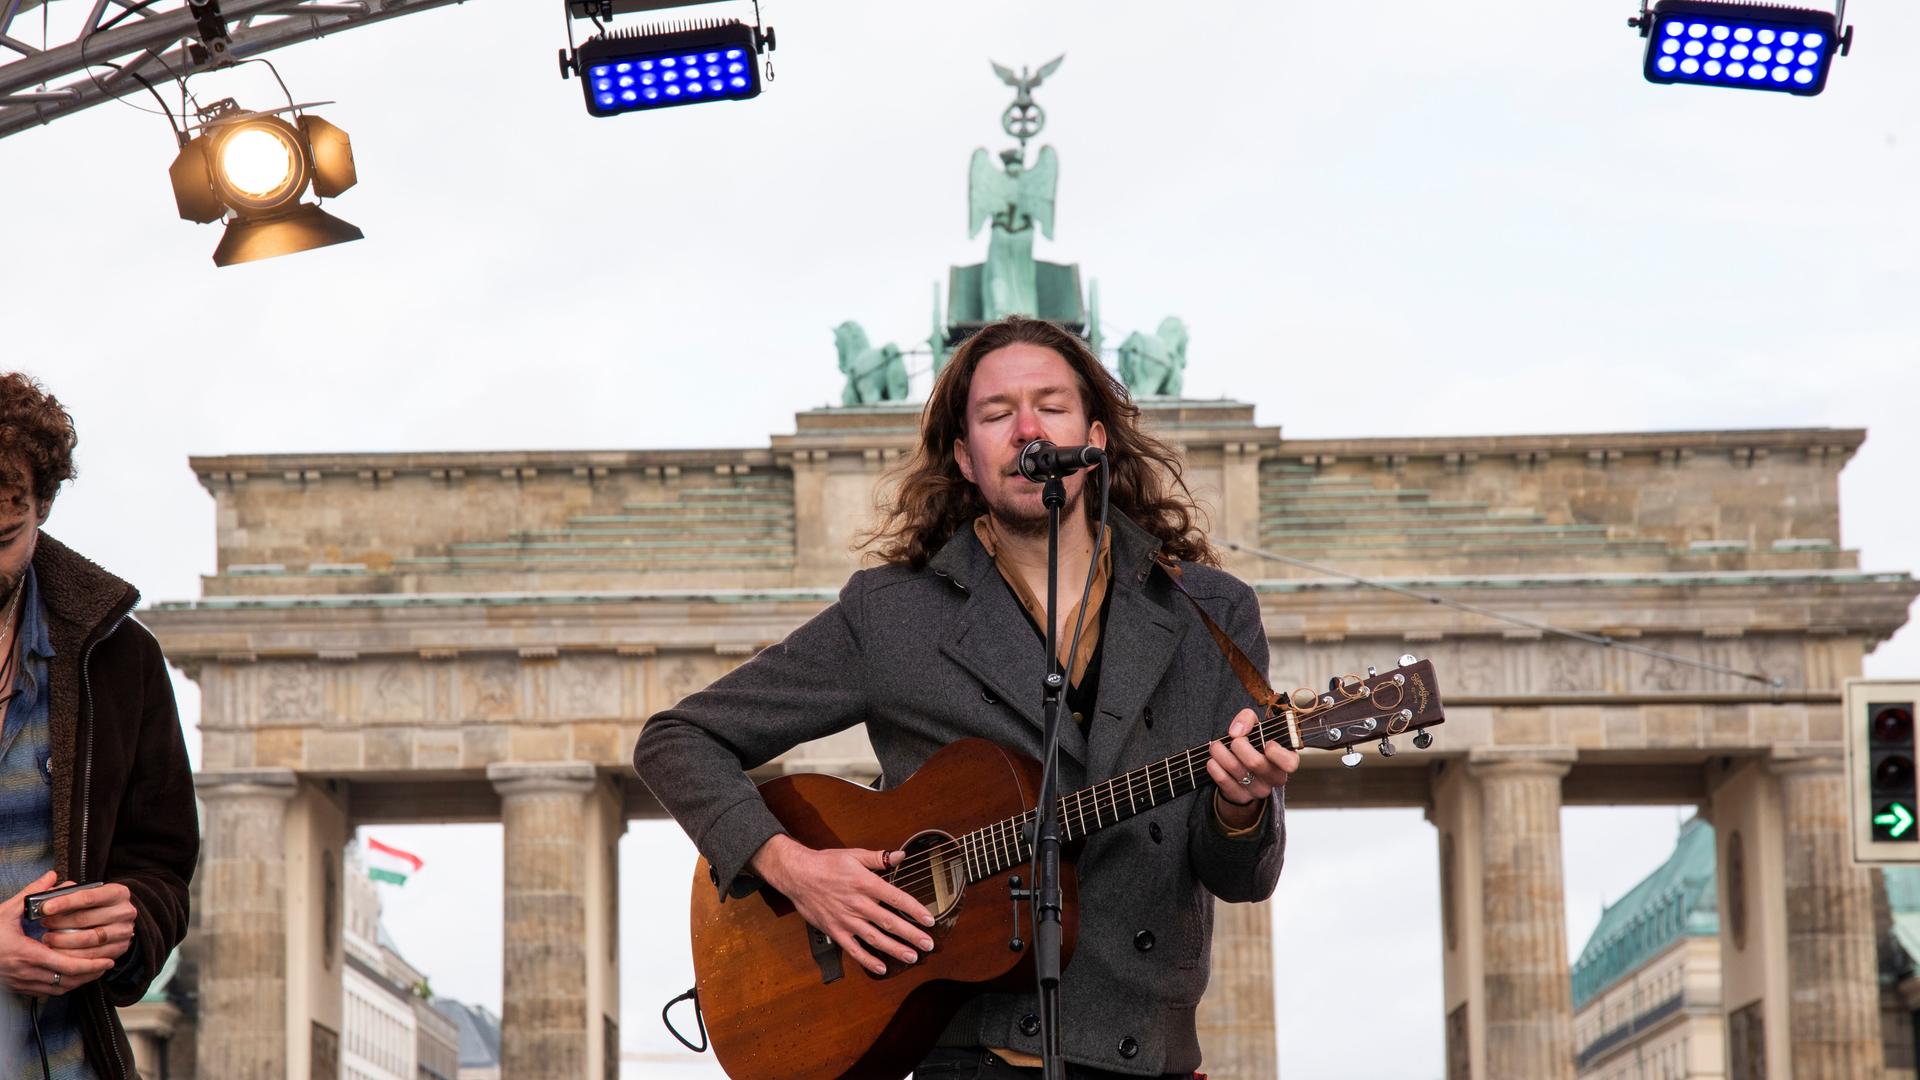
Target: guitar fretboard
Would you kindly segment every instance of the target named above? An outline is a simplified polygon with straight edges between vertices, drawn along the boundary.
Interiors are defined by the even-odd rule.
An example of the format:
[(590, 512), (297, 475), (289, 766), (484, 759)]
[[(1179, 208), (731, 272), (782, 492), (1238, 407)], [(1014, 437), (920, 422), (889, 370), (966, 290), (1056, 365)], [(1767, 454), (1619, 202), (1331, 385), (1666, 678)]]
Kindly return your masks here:
[[(1058, 803), (1063, 842), (1071, 842), (1212, 783), (1206, 769), (1211, 742), (1061, 797)], [(1037, 812), (1030, 811), (959, 836), (969, 884), (982, 880), (1033, 859), (1032, 831)], [(1270, 740), (1298, 751), (1287, 739), (1283, 718), (1273, 718), (1251, 730), (1246, 737), (1255, 749), (1263, 749)]]

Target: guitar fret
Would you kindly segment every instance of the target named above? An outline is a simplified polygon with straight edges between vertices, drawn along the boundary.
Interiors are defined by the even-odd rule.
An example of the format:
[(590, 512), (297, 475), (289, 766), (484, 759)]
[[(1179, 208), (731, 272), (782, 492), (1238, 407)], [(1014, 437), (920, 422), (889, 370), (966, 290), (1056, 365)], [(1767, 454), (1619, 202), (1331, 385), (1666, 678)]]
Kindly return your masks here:
[[(1073, 842), (1097, 830), (1139, 814), (1143, 809), (1153, 809), (1163, 802), (1177, 799), (1211, 781), (1205, 770), (1210, 759), (1211, 742), (1076, 791), (1059, 795), (1056, 807), (1063, 842)], [(1033, 850), (1029, 829), (1036, 823), (1036, 812), (1030, 811), (1020, 816), (993, 823), (970, 835), (964, 843), (970, 873), (978, 880), (1031, 861)], [(1251, 746), (1261, 750), (1274, 740), (1289, 746), (1286, 730), (1269, 721), (1257, 725), (1247, 736)], [(1124, 784), (1125, 805), (1120, 801)]]

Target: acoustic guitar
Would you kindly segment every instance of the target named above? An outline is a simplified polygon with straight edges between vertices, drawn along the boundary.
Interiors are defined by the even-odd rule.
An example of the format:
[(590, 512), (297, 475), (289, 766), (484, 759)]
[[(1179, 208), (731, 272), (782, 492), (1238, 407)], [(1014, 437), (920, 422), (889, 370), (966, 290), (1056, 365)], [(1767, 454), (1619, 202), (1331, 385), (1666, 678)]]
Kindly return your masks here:
[[(844, 959), (839, 948), (803, 920), (785, 897), (766, 885), (746, 896), (718, 899), (704, 858), (693, 876), (691, 923), (697, 1001), (714, 1053), (732, 1080), (899, 1080), (921, 1060), (962, 1003), (981, 992), (1033, 989), (1030, 905), (1015, 896), (1028, 876), (1041, 767), (1037, 761), (980, 738), (948, 744), (898, 787), (882, 792), (818, 773), (783, 776), (759, 785), (760, 795), (794, 839), (810, 847), (905, 850), (904, 858), (884, 876), (935, 915), (934, 946), (910, 966), (889, 958), (884, 976)], [(1300, 689), (1278, 700), (1248, 737), (1256, 749), (1274, 740), (1292, 749), (1345, 750), (1344, 763), (1359, 764), (1359, 744), (1378, 741), (1383, 756), (1396, 752), (1390, 739), (1409, 732), (1423, 750), (1444, 718), (1432, 663), (1405, 656), (1393, 671), (1336, 677), (1324, 693)], [(1211, 784), (1206, 744), (1059, 797), (1062, 838), (1067, 844)], [(1064, 961), (1071, 959), (1077, 925), (1076, 879), (1068, 847), (1062, 861)]]

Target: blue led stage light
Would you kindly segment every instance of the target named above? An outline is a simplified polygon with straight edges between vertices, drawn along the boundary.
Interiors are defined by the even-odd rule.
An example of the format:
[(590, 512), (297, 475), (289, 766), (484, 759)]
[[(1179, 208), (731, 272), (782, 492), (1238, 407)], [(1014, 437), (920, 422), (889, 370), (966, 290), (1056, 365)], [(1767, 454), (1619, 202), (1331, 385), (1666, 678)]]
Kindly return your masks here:
[(563, 56), (563, 76), (569, 67), (582, 77), (588, 113), (600, 117), (709, 101), (749, 99), (758, 95), (762, 88), (757, 55), (763, 46), (773, 48), (770, 32), (764, 39), (751, 27), (734, 20), (672, 30), (608, 32), (584, 42), (570, 61)]
[(1649, 40), (1642, 69), (1648, 81), (1666, 84), (1680, 83), (1784, 92), (1811, 97), (1823, 91), (1834, 56), (1847, 54), (1851, 43), (1851, 28), (1842, 29), (1843, 18), (1836, 12), (1714, 0), (1662, 0), (1630, 22)]

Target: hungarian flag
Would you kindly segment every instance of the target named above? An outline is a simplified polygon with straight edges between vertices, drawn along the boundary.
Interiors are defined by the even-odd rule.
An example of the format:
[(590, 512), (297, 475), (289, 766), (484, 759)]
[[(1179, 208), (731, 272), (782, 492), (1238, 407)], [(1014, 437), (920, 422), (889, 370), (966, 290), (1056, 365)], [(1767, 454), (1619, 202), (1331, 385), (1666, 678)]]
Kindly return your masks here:
[(368, 843), (371, 854), (368, 873), (371, 879), (403, 886), (409, 877), (421, 869), (424, 861), (418, 856), (383, 843), (369, 836)]

